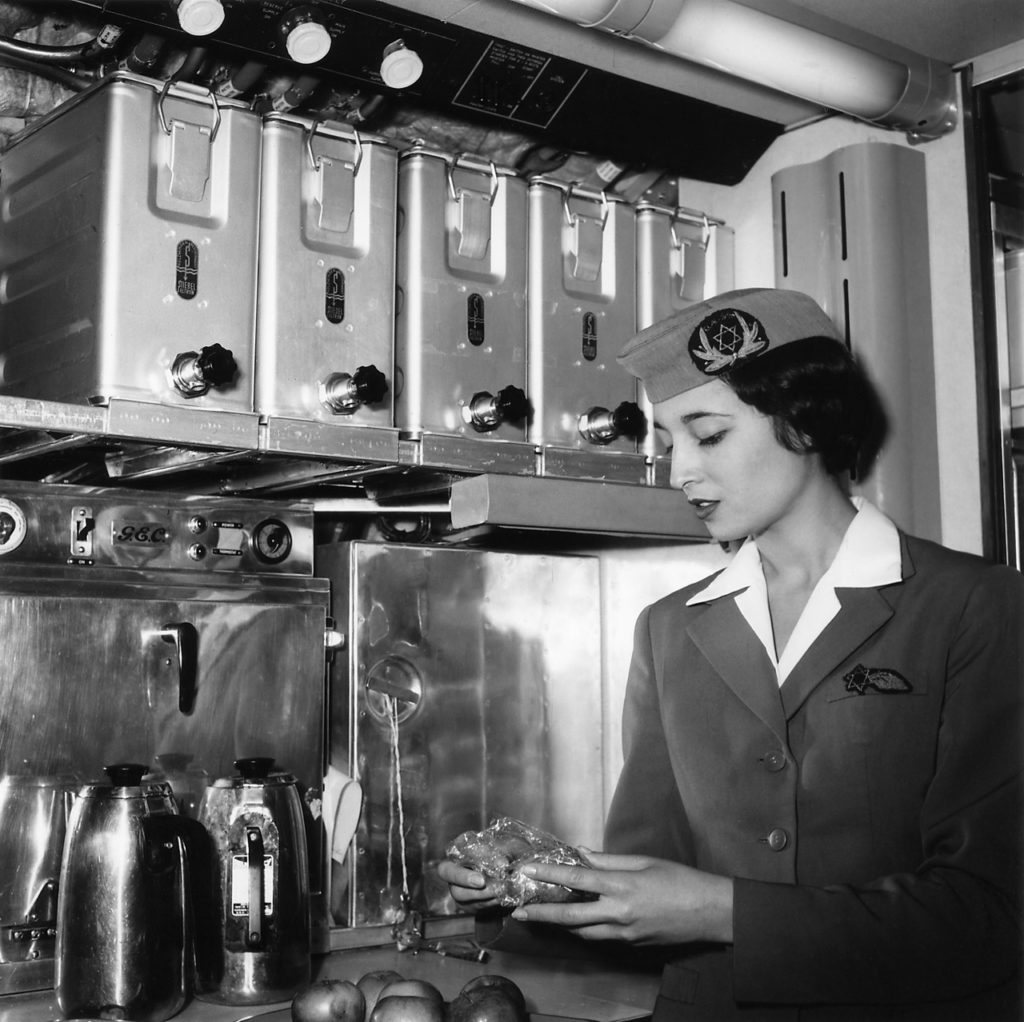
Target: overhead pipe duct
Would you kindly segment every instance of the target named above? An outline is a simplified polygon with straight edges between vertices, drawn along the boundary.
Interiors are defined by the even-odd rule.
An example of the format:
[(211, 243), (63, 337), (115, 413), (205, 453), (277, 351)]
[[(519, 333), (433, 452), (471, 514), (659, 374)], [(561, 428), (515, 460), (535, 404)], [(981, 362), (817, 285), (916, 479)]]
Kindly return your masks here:
[(952, 131), (958, 121), (952, 67), (912, 51), (879, 42), (887, 56), (729, 0), (513, 0), (587, 28), (600, 29), (643, 42), (673, 55), (885, 127), (905, 131), (912, 142), (934, 139)]

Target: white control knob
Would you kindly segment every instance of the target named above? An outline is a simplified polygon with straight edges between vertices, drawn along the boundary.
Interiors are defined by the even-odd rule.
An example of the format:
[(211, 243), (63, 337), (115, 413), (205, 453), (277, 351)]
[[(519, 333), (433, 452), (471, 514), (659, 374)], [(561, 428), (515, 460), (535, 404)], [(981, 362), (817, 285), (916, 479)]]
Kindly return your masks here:
[(313, 64), (324, 58), (330, 50), (331, 42), (330, 34), (323, 25), (312, 21), (303, 21), (290, 30), (286, 36), (285, 43), (288, 54), (294, 61), (304, 64)]
[(391, 88), (400, 89), (410, 86), (419, 80), (423, 72), (423, 62), (417, 52), (406, 47), (400, 41), (390, 45), (385, 49), (380, 71), (384, 84)]
[(177, 9), (177, 15), (180, 26), (186, 32), (195, 36), (207, 35), (217, 30), (224, 21), (225, 14), (221, 0), (180, 0)]

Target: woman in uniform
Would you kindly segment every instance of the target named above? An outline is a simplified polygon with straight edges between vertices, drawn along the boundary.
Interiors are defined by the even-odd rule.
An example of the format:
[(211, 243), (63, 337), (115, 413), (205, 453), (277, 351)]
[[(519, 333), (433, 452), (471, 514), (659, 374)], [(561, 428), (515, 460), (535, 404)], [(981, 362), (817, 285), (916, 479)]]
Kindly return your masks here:
[[(590, 868), (530, 866), (535, 879), (585, 891), (589, 901), (522, 905), (511, 919), (610, 947), (650, 947), (666, 959), (654, 1020), (996, 1020), (1021, 1018), (1021, 695), (1024, 684), (1024, 580), (1017, 571), (905, 534), (876, 507), (847, 493), (850, 477), (861, 478), (877, 454), (884, 430), (875, 392), (819, 306), (799, 292), (755, 289), (722, 294), (641, 331), (623, 350), (619, 362), (641, 381), (671, 442), (671, 479), (718, 542), (744, 541), (726, 568), (645, 608), (637, 622), (623, 717), (624, 765), (607, 819), (604, 853), (589, 853)], [(459, 904), (474, 910), (495, 904), (485, 877), (449, 862), (440, 868)]]

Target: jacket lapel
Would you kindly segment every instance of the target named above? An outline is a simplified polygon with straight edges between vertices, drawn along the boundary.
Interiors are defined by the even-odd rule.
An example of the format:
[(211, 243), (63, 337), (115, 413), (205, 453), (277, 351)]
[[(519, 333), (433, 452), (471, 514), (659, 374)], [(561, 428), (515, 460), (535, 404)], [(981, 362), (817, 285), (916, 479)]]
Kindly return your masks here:
[(704, 612), (692, 622), (688, 629), (691, 639), (717, 673), (745, 705), (771, 728), (782, 741), (785, 735), (785, 721), (775, 672), (762, 645), (730, 596), (709, 604)]
[(781, 696), (786, 719), (792, 717), (814, 689), (834, 671), (836, 667), (889, 620), (893, 612), (892, 606), (879, 590), (870, 588), (836, 589), (840, 605), (840, 611), (813, 643), (793, 669), (781, 687)]
[[(901, 585), (896, 583), (883, 588), (840, 588), (836, 590), (840, 611), (813, 643), (779, 689), (774, 669), (764, 649), (731, 598), (726, 597), (709, 604), (704, 612), (687, 627), (691, 639), (714, 669), (739, 698), (784, 741), (788, 722), (814, 689), (891, 618), (894, 611), (888, 592), (897, 600)], [(904, 535), (900, 532), (903, 580), (914, 574), (915, 569)]]
[[(840, 604), (840, 611), (818, 637), (794, 668), (781, 687), (781, 694), (786, 720), (790, 720), (813, 690), (833, 672), (837, 666), (884, 625), (893, 615), (893, 603), (897, 600), (902, 587), (899, 583), (882, 588), (837, 588), (836, 594)], [(906, 535), (900, 530), (900, 539), (903, 581), (915, 574), (916, 569), (908, 547)]]

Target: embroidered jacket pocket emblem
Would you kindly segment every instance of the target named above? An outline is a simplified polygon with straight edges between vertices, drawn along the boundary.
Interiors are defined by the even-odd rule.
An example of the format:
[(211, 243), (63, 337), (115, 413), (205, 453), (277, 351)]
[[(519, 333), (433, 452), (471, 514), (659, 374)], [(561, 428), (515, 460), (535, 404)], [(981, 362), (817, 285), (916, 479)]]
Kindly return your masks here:
[(888, 694), (911, 692), (913, 689), (908, 680), (895, 670), (883, 668), (869, 668), (859, 664), (843, 677), (846, 690), (863, 696), (870, 687), (881, 693)]

